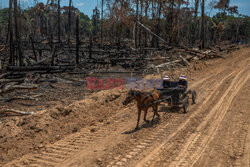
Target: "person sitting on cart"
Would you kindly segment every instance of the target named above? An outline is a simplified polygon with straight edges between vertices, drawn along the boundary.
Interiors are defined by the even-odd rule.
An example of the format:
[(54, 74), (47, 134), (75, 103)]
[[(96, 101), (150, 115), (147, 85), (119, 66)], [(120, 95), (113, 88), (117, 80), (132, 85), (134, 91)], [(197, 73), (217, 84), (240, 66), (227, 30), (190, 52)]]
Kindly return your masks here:
[(165, 88), (169, 88), (170, 86), (170, 78), (166, 75), (163, 79), (162, 87)]
[(188, 86), (187, 81), (187, 77), (185, 75), (181, 75), (179, 78), (178, 87), (182, 89), (182, 93), (185, 93), (187, 89)]

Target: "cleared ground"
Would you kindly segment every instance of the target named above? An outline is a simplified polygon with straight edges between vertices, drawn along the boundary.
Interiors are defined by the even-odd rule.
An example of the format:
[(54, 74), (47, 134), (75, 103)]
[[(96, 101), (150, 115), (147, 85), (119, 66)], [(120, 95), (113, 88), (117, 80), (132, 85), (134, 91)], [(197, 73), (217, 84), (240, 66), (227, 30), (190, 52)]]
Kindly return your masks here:
[[(135, 103), (124, 108), (121, 104), (125, 97), (127, 90), (111, 90), (99, 92), (84, 100), (76, 102), (68, 106), (59, 106), (49, 111), (41, 111), (34, 116), (14, 119), (7, 124), (0, 125), (4, 129), (1, 133), (0, 140), (1, 157), (3, 166), (98, 166), (153, 166), (157, 167), (168, 166), (250, 166), (250, 137), (249, 133), (250, 103), (250, 48), (244, 48), (232, 54), (225, 55), (225, 59), (210, 60), (203, 64), (194, 64), (188, 69), (176, 72), (188, 74), (190, 89), (196, 90), (198, 95), (196, 104), (189, 107), (189, 112), (184, 115), (181, 111), (175, 112), (166, 112), (163, 107), (160, 111), (161, 119), (157, 120), (152, 124), (141, 123), (141, 127), (138, 131), (133, 130), (136, 124), (137, 114)], [(152, 116), (151, 112), (148, 117)], [(153, 76), (156, 78), (161, 76)]]

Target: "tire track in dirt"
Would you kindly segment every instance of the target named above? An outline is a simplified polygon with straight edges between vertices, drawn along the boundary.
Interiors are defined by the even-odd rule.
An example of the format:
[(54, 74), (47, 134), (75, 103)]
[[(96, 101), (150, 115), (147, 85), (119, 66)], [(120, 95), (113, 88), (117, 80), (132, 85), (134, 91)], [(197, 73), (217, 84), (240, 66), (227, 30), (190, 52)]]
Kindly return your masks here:
[[(244, 122), (243, 123), (241, 119), (241, 127), (239, 130), (238, 141), (236, 142), (238, 146), (238, 148), (236, 151), (236, 157), (235, 161), (233, 165), (236, 167), (245, 166), (250, 166), (250, 131), (249, 108), (249, 104), (244, 115), (245, 116), (248, 118), (248, 121)], [(249, 85), (250, 80), (248, 80), (248, 86), (245, 88), (244, 93), (246, 93), (249, 97), (250, 88), (250, 83)]]
[[(235, 158), (234, 167), (249, 166), (250, 166), (250, 148), (249, 150), (250, 142), (249, 137), (250, 131), (244, 131), (242, 130), (238, 138), (237, 144), (238, 146), (237, 152)], [(249, 123), (244, 125), (243, 125), (242, 129), (245, 129), (243, 128), (248, 127), (249, 130)]]
[[(180, 131), (178, 128), (177, 132), (172, 133), (167, 139), (168, 139), (157, 148), (147, 155), (146, 158), (145, 158), (137, 164), (138, 167), (141, 166), (151, 166), (150, 164), (157, 159), (158, 155), (159, 155), (165, 147), (166, 150), (166, 147), (170, 147), (171, 146), (167, 146), (167, 145), (171, 138), (172, 138)], [(218, 91), (220, 90), (216, 90), (220, 87), (221, 84), (222, 86), (222, 82), (224, 82), (230, 75), (228, 76), (221, 81), (219, 85), (218, 84), (214, 90), (214, 92)], [(245, 68), (241, 70), (241, 73), (236, 75), (238, 77), (234, 79), (234, 82), (238, 81), (236, 80), (240, 77), (239, 75), (247, 68)], [(187, 120), (183, 125), (185, 126), (181, 126), (184, 130), (184, 128), (188, 123), (191, 120)], [(214, 94), (211, 94), (211, 96), (207, 98), (205, 102), (209, 101), (211, 97)], [(193, 117), (199, 113), (198, 110), (194, 116), (193, 114)], [(202, 104), (199, 108), (203, 107)], [(235, 86), (235, 83), (234, 85), (232, 84), (231, 86)], [(230, 74), (232, 74), (236, 72), (235, 70), (233, 73)], [(241, 88), (237, 89), (238, 90)], [(192, 150), (191, 148), (190, 151)]]
[(245, 85), (241, 89), (233, 100), (227, 112), (216, 133), (204, 152), (198, 160), (193, 166), (243, 166), (241, 167), (249, 166), (247, 157), (249, 153), (247, 150), (248, 145), (247, 144), (247, 136), (248, 134), (250, 113), (249, 111), (250, 103), (247, 103), (248, 100), (249, 102), (250, 84), (249, 85), (250, 78)]
[[(152, 161), (156, 161), (157, 158), (160, 153), (158, 153), (162, 151), (157, 152), (157, 154), (152, 158), (151, 159)], [(165, 149), (163, 146), (164, 150), (168, 150), (166, 149), (171, 147), (171, 145), (168, 145), (168, 147), (167, 145)], [(182, 158), (180, 155), (181, 158), (177, 158), (176, 161), (182, 160)], [(190, 148), (189, 152), (190, 151), (193, 151), (195, 149)], [(148, 166), (150, 163), (149, 161)], [(200, 143), (198, 142), (197, 142), (198, 144)], [(189, 139), (188, 141), (190, 141)], [(188, 159), (187, 157), (186, 159)], [(236, 79), (235, 78), (235, 80), (236, 80)], [(231, 84), (231, 86), (232, 86), (232, 85)], [(203, 122), (203, 124), (204, 124), (204, 123)], [(194, 139), (194, 141), (195, 141), (195, 140)]]
[(242, 140), (244, 140), (244, 144), (245, 142), (243, 149), (244, 151), (243, 152), (245, 153), (243, 157), (241, 158), (236, 159), (235, 166), (242, 166), (239, 164), (243, 164), (245, 166), (250, 166), (250, 124), (249, 126), (250, 122), (248, 120), (248, 131), (246, 131), (247, 134), (245, 138), (242, 134), (241, 139)]
[[(190, 117), (187, 121), (182, 124), (181, 120), (179, 119), (184, 116), (182, 115), (178, 115), (170, 122), (174, 122), (172, 124), (168, 123), (162, 124), (165, 122), (161, 123), (161, 124), (157, 131), (153, 133), (147, 138), (141, 141), (138, 146), (132, 150), (128, 151), (127, 154), (118, 158), (119, 159), (115, 158), (115, 160), (110, 162), (108, 166), (126, 166), (129, 164), (129, 160), (137, 159), (138, 157), (137, 156), (141, 154), (143, 153), (141, 152), (147, 152), (149, 147), (153, 147), (156, 142), (164, 140), (164, 142), (160, 143), (160, 147), (158, 144), (156, 147), (157, 148), (152, 151), (148, 157), (152, 156), (154, 154), (159, 151), (159, 149), (169, 141), (180, 131), (188, 124), (191, 118), (192, 118), (199, 113), (195, 112)], [(217, 86), (210, 94), (202, 103), (199, 107), (196, 107), (199, 109), (210, 100), (218, 88), (222, 85), (224, 81), (230, 78), (235, 72), (232, 72), (221, 80)], [(207, 78), (206, 79), (202, 81), (192, 85), (192, 87), (194, 87), (204, 82)], [(136, 166), (140, 166), (144, 163), (140, 163)], [(209, 77), (210, 78), (214, 76)]]
[[(85, 128), (75, 134), (71, 135), (70, 135), (64, 139), (57, 142), (46, 147), (46, 150), (39, 152), (41, 153), (28, 154), (19, 159), (4, 165), (4, 167), (15, 166), (29, 166), (33, 165), (38, 166), (54, 166), (60, 163), (69, 158), (73, 155), (78, 153), (79, 152), (85, 147), (99, 141), (109, 135), (111, 134), (109, 133), (108, 133), (112, 128), (110, 124), (106, 125), (105, 127), (103, 123), (97, 123), (96, 125), (91, 127), (92, 128)], [(125, 118), (131, 117), (128, 112), (125, 112), (130, 108), (127, 108), (113, 116), (108, 119), (108, 122), (114, 122), (118, 124), (115, 126), (119, 126), (125, 122), (121, 121), (117, 121)]]
[[(181, 153), (176, 159), (170, 166), (193, 166), (193, 165), (200, 157), (204, 151), (207, 147), (209, 142), (212, 138), (218, 128), (226, 113), (230, 105), (230, 103), (247, 81), (249, 77), (249, 75), (243, 77), (244, 72), (249, 71), (244, 68), (241, 72), (236, 75), (230, 86), (221, 98), (220, 100), (214, 107), (210, 112), (209, 114), (202, 123), (197, 129), (197, 133), (196, 133), (192, 135), (191, 136), (188, 141), (189, 141), (184, 147), (184, 148)], [(205, 133), (203, 129), (208, 129)], [(229, 95), (229, 99), (225, 97)]]

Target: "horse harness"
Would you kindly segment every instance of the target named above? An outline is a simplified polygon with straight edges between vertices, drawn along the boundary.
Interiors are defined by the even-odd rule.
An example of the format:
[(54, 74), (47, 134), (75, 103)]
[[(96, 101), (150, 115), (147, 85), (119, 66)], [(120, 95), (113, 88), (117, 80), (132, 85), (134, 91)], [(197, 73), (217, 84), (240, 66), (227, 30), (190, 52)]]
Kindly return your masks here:
[(144, 107), (145, 107), (150, 104), (150, 103), (145, 104), (144, 103), (150, 96), (153, 100), (153, 102), (151, 102), (152, 104), (155, 100), (154, 97), (152, 93), (153, 92), (147, 92), (149, 95), (145, 97), (141, 106)]

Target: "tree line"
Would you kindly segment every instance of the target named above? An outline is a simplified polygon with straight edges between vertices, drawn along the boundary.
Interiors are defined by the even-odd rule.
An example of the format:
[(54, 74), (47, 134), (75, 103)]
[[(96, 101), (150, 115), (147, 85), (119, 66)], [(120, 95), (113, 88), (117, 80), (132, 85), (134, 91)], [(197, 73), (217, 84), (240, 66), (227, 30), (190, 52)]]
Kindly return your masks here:
[[(195, 0), (192, 5), (189, 0), (102, 0), (100, 10), (96, 7), (91, 18), (73, 6), (73, 0), (69, 0), (69, 6), (61, 6), (60, 0), (48, 0), (46, 4), (42, 3), (38, 3), (33, 7), (25, 9), (21, 9), (16, 0), (10, 0), (10, 8), (0, 9), (0, 25), (1, 42), (7, 42), (13, 39), (15, 41), (23, 39), (29, 39), (30, 35), (35, 40), (47, 37), (60, 40), (67, 39), (69, 43), (71, 38), (75, 38), (77, 27), (79, 27), (80, 40), (92, 37), (101, 44), (108, 43), (114, 44), (129, 43), (133, 44), (135, 48), (144, 47), (159, 47), (162, 42), (157, 36), (161, 37), (168, 46), (194, 46), (202, 48), (219, 44), (224, 41), (235, 42), (249, 42), (250, 26), (250, 21), (249, 16), (245, 16), (238, 13), (238, 6), (230, 6), (230, 0), (215, 0), (206, 5), (204, 0)], [(210, 11), (216, 8), (219, 12), (211, 17)]]

